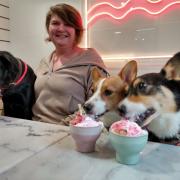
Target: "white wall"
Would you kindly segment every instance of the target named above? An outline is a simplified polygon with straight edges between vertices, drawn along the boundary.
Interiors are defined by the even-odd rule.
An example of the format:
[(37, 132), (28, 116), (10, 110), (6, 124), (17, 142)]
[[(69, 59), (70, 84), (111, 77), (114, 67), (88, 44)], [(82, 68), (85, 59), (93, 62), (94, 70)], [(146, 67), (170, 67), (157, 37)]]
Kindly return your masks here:
[[(36, 68), (42, 58), (51, 52), (54, 47), (49, 43), (47, 43), (43, 40), (46, 38), (45, 19), (46, 14), (50, 6), (60, 3), (68, 3), (74, 6), (81, 12), (82, 16), (84, 16), (84, 0), (21, 0), (10, 0), (10, 38), (11, 42), (10, 50), (14, 55), (23, 59), (34, 68)], [(127, 42), (123, 39), (119, 41), (116, 37), (114, 41), (111, 37), (114, 31), (112, 24), (108, 23), (108, 28), (101, 26), (90, 28), (89, 35), (89, 46), (96, 48), (103, 57), (111, 55), (113, 53), (119, 53), (120, 55), (129, 56), (138, 48), (143, 53), (133, 55), (139, 56), (148, 54), (143, 54), (145, 51), (142, 46), (137, 45), (131, 49), (127, 49), (131, 46), (132, 42)], [(134, 59), (138, 61), (139, 70), (139, 74), (150, 72), (158, 72), (168, 59), (169, 57), (164, 58), (144, 58)], [(152, 52), (148, 55), (173, 55), (176, 51), (180, 50), (178, 41), (175, 43), (162, 43), (153, 41), (158, 46), (162, 45), (164, 51), (157, 51), (156, 46), (145, 48)], [(105, 63), (112, 74), (116, 74), (128, 60), (123, 60), (122, 58), (116, 59), (111, 58), (110, 60), (105, 60)], [(177, 35), (180, 29), (179, 16), (175, 16), (176, 13), (179, 14), (179, 10), (167, 18), (171, 17), (169, 21), (164, 20), (164, 24), (166, 24), (173, 19), (176, 24), (179, 24), (173, 36), (172, 40), (176, 39), (178, 40), (180, 36)], [(116, 30), (119, 30), (119, 28), (123, 28), (126, 24), (119, 24)], [(147, 22), (143, 21), (142, 26), (146, 26)], [(132, 30), (131, 26), (128, 26), (128, 32)], [(158, 34), (156, 34), (158, 40), (161, 36)], [(97, 2), (94, 0), (88, 0), (88, 4), (92, 1)], [(112, 29), (112, 33), (106, 30)], [(170, 48), (167, 52), (165, 47)], [(135, 24), (140, 21), (133, 21)], [(134, 33), (129, 33), (128, 38), (132, 34)], [(170, 23), (167, 27), (171, 28)], [(107, 48), (107, 51), (106, 51), (102, 48)], [(171, 38), (172, 34), (168, 37)], [(156, 49), (157, 53), (154, 53)], [(123, 52), (127, 52), (124, 55)], [(5, 0), (0, 0), (1, 1), (7, 1)], [(158, 21), (157, 23), (162, 23)], [(148, 42), (146, 45), (148, 46)], [(174, 47), (176, 44), (176, 48)], [(167, 28), (163, 29), (166, 30)], [(174, 27), (173, 30), (174, 33)]]
[(11, 44), (10, 50), (13, 54), (14, 55), (21, 58), (34, 68), (38, 66), (40, 60), (50, 52), (51, 52), (54, 47), (50, 43), (46, 43), (44, 39), (48, 36), (47, 35), (45, 27), (45, 20), (46, 14), (49, 9), (50, 6), (60, 3), (68, 3), (72, 5), (78, 9), (81, 13), (82, 9), (81, 1), (79, 0), (63, 0), (65, 1), (59, 0), (10, 0), (10, 26), (11, 30), (10, 34)]
[(134, 58), (128, 59), (124, 59), (114, 60), (112, 59), (107, 61), (106, 59), (105, 62), (105, 63), (109, 70), (111, 75), (113, 75), (118, 74), (123, 67), (128, 61), (132, 60), (136, 60), (138, 67), (138, 75), (143, 75), (141, 74), (156, 72), (160, 72), (160, 71), (165, 64), (166, 62), (169, 58), (165, 57), (167, 58), (140, 58), (136, 59)]
[(10, 40), (9, 33), (10, 35), (9, 19), (9, 0), (0, 0), (0, 50), (9, 50), (10, 44)]
[[(162, 67), (170, 57), (180, 50), (180, 0), (179, 4), (175, 4), (160, 14), (155, 16), (151, 15), (147, 13), (142, 13), (142, 11), (133, 11), (126, 16), (126, 17), (122, 19), (116, 20), (107, 16), (99, 16), (93, 23), (88, 25), (88, 37), (89, 41), (88, 45), (93, 47), (97, 49), (104, 59), (105, 62), (110, 69), (113, 74), (117, 73), (128, 60), (128, 59), (134, 59), (138, 62), (139, 68), (139, 74), (143, 74), (149, 72), (159, 72)], [(116, 17), (123, 17), (128, 11), (142, 6), (150, 11), (157, 12), (165, 7), (173, 1), (167, 0), (159, 1), (159, 3), (150, 3), (150, 1), (144, 0), (133, 0), (129, 1), (125, 0), (112, 0), (108, 2), (117, 7), (122, 7), (118, 9), (110, 7), (112, 6), (104, 5), (95, 6), (94, 10), (88, 15), (89, 19), (101, 12), (107, 12), (111, 14)], [(92, 8), (96, 4), (104, 0), (88, 0), (88, 9)], [(130, 2), (125, 5), (125, 6), (120, 3)]]

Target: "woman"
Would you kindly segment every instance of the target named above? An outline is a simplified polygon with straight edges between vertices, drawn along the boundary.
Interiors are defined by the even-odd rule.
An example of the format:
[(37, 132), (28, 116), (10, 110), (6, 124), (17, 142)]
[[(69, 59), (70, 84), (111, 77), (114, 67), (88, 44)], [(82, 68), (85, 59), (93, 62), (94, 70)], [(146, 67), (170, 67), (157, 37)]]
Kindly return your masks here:
[(46, 28), (49, 36), (47, 41), (51, 41), (55, 46), (55, 50), (48, 57), (43, 59), (40, 63), (39, 67), (37, 70), (37, 78), (35, 84), (35, 89), (36, 101), (33, 107), (34, 120), (47, 122), (52, 123), (58, 123), (68, 125), (68, 115), (72, 114), (78, 110), (78, 104), (83, 104), (88, 98), (92, 94), (91, 89), (92, 82), (91, 77), (91, 71), (94, 66), (98, 67), (101, 72), (106, 76), (107, 74), (105, 66), (101, 58), (94, 49), (85, 49), (78, 46), (82, 38), (83, 34), (83, 29), (82, 20), (80, 15), (78, 11), (73, 7), (69, 5), (65, 4), (57, 4), (59, 5), (52, 6), (47, 14), (46, 19)]

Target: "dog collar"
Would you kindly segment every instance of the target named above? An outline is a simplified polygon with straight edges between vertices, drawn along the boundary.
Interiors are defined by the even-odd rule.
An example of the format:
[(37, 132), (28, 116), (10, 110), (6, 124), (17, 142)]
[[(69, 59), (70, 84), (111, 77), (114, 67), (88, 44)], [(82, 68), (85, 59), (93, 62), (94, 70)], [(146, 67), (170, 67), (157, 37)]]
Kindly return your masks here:
[(24, 78), (27, 72), (27, 70), (28, 68), (26, 63), (22, 61), (24, 65), (24, 72), (22, 74), (15, 82), (9, 84), (14, 85), (18, 85)]
[[(0, 95), (1, 97), (4, 91), (5, 90), (12, 86), (18, 85), (20, 82), (21, 84), (21, 82), (24, 78), (27, 73), (28, 69), (28, 68), (27, 64), (23, 61), (20, 62), (24, 65), (24, 70), (21, 76), (13, 82), (8, 85), (8, 87), (1, 87), (0, 90)], [(20, 69), (20, 66), (19, 67)]]

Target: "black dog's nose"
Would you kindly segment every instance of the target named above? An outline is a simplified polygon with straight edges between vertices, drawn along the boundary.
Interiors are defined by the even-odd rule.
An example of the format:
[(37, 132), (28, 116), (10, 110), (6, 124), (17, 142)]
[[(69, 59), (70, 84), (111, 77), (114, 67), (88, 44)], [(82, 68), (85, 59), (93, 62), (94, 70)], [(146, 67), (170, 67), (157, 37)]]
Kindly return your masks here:
[(125, 105), (121, 105), (118, 109), (119, 113), (121, 116), (125, 116), (127, 112), (126, 106)]
[(89, 103), (85, 104), (84, 104), (83, 108), (88, 115), (92, 110), (93, 106), (93, 105)]

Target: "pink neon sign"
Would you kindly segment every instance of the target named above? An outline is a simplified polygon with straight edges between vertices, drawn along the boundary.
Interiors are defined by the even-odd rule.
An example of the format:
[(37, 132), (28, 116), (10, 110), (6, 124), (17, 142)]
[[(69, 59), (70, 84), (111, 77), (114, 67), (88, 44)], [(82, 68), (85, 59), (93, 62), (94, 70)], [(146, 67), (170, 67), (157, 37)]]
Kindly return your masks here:
[(99, 20), (105, 18), (103, 17), (108, 17), (113, 20), (121, 20), (129, 16), (129, 15), (137, 13), (142, 14), (149, 16), (155, 16), (159, 15), (176, 8), (180, 8), (180, 0), (179, 1), (171, 0), (132, 0), (121, 1), (120, 5), (112, 1), (104, 1), (97, 3), (91, 7), (88, 11), (88, 16), (87, 25), (91, 25), (95, 23)]

